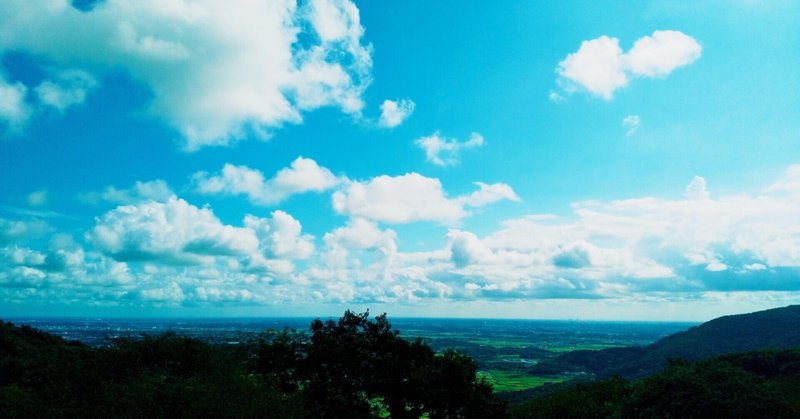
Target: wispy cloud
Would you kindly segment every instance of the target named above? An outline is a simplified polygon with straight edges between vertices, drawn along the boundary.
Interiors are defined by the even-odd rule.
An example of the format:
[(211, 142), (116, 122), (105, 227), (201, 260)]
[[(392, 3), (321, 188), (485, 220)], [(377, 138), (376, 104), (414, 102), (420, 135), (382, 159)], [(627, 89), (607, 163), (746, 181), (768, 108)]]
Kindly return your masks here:
[(425, 152), (426, 159), (433, 164), (440, 166), (450, 166), (455, 165), (459, 162), (458, 158), (461, 150), (480, 147), (484, 145), (484, 138), (481, 134), (473, 132), (468, 140), (461, 142), (456, 139), (449, 139), (444, 137), (437, 131), (431, 135), (417, 139), (414, 143)]
[(83, 71), (77, 70), (66, 70), (60, 72), (54, 80), (46, 80), (41, 83), (33, 90), (41, 103), (62, 112), (71, 107), (79, 105), (84, 103), (90, 91), (97, 87), (98, 83), (92, 75)]
[(626, 134), (627, 136), (631, 136), (635, 134), (638, 130), (641, 124), (641, 120), (639, 115), (629, 115), (624, 117), (622, 121), (622, 126), (627, 129)]
[(131, 204), (146, 201), (164, 202), (174, 196), (175, 194), (164, 180), (158, 180), (142, 182), (138, 180), (131, 188), (125, 189), (121, 189), (111, 186), (106, 187), (103, 191), (82, 193), (78, 197), (81, 201), (92, 204), (96, 204), (102, 201), (117, 204)]
[(47, 190), (43, 189), (42, 190), (38, 190), (31, 193), (27, 196), (26, 201), (28, 205), (34, 207), (38, 207), (44, 205), (48, 199), (48, 195)]

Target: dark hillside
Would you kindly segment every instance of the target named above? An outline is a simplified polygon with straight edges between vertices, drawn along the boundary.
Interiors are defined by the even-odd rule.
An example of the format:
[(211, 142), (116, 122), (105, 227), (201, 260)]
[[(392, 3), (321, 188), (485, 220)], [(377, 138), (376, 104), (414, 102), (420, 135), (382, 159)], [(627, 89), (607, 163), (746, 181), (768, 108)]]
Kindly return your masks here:
[(800, 400), (797, 396), (800, 386), (800, 349), (776, 351), (759, 351), (726, 355), (692, 363), (684, 361), (671, 360), (664, 369), (644, 379), (629, 381), (618, 376), (600, 381), (574, 383), (534, 397), (512, 409), (512, 419), (531, 418), (601, 418), (614, 417), (637, 418), (793, 418), (800, 417)]
[(800, 347), (800, 305), (791, 306), (746, 314), (721, 317), (664, 338), (650, 345), (639, 348), (615, 348), (598, 351), (576, 351), (562, 355), (551, 362), (544, 362), (540, 368), (545, 368), (588, 372), (603, 377), (618, 375), (629, 378), (639, 378), (653, 373), (661, 369), (669, 359), (674, 358), (692, 361), (705, 359), (724, 354), (769, 349), (780, 349)]

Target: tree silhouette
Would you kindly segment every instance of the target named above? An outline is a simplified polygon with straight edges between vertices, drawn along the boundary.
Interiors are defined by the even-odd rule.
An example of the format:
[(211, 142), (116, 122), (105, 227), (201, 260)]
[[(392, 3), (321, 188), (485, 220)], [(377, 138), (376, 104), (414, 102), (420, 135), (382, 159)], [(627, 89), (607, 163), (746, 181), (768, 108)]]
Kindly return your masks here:
[(438, 356), (423, 340), (404, 340), (391, 326), (384, 313), (370, 321), (368, 312), (357, 314), (347, 310), (339, 320), (313, 321), (310, 327), (310, 338), (301, 344), (284, 335), (263, 344), (258, 353), (259, 358), (273, 356), (274, 360), (258, 359), (261, 374), (279, 375), (286, 371), (294, 371), (294, 375), (283, 380), (290, 386), (303, 389), (309, 417), (320, 418), (370, 418), (387, 414), (396, 419), (419, 418), (426, 414), (432, 419), (445, 418), (501, 418), (505, 416), (505, 405), (492, 395), (492, 385), (476, 378), (476, 365), (467, 355), (454, 351), (446, 351)]

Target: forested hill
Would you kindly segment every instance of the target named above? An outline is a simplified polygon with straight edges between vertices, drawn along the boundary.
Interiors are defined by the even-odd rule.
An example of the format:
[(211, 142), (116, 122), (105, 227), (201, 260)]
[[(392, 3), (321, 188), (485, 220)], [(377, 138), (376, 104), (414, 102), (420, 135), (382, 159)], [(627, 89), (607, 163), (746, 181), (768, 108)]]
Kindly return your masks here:
[(562, 355), (553, 361), (559, 368), (584, 370), (602, 377), (617, 375), (629, 378), (639, 378), (661, 370), (670, 358), (682, 359), (691, 361), (705, 359), (724, 354), (767, 349), (800, 348), (800, 305), (786, 307), (739, 315), (724, 316), (661, 339), (653, 344), (644, 347), (624, 348), (615, 348), (598, 351), (576, 351)]
[(664, 369), (646, 378), (630, 381), (617, 376), (603, 380), (573, 383), (557, 388), (553, 391), (530, 398), (511, 410), (511, 419), (622, 418), (800, 418), (800, 398), (796, 397), (800, 389), (800, 349), (774, 351), (758, 351), (726, 355), (695, 362), (671, 360)]

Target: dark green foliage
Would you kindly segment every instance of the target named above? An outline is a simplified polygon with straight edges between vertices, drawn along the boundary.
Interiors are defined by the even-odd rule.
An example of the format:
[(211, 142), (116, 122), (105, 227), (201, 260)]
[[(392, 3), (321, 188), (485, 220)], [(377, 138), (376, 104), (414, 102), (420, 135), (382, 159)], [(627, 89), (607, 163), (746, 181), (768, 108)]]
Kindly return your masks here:
[(298, 391), (298, 383), (296, 379), (297, 369), (301, 360), (301, 344), (299, 340), (291, 335), (289, 330), (285, 330), (278, 334), (273, 336), (270, 341), (261, 340), (254, 361), (254, 369), (261, 374), (274, 379), (283, 391), (289, 392)]
[(262, 417), (285, 418), (300, 417), (300, 404), (295, 395), (282, 393), (270, 382), (246, 370), (243, 360), (230, 357), (227, 353), (200, 341), (170, 334), (154, 337), (118, 340), (112, 348), (91, 348), (75, 342), (68, 342), (24, 326), (20, 327), (0, 321), (0, 417)]
[(582, 419), (619, 417), (623, 404), (629, 397), (633, 390), (632, 384), (618, 376), (607, 380), (588, 383), (581, 383), (567, 387), (562, 390), (535, 398), (530, 401), (519, 406), (512, 411), (512, 418), (531, 418)]
[(636, 381), (628, 381), (620, 377), (589, 383), (583, 383), (567, 387), (560, 391), (540, 396), (515, 408), (512, 412), (512, 418), (590, 418), (613, 417), (636, 418), (761, 418), (800, 417), (800, 403), (797, 396), (800, 385), (800, 350), (763, 351), (729, 355), (694, 363), (672, 359), (662, 371), (647, 378)]
[(0, 417), (135, 417), (139, 418), (194, 417), (332, 418), (373, 418), (388, 415), (393, 418), (505, 418), (505, 405), (494, 396), (490, 385), (476, 378), (476, 367), (471, 358), (455, 350), (437, 354), (421, 340), (402, 340), (383, 314), (370, 321), (368, 313), (356, 314), (348, 311), (339, 321), (313, 321), (308, 335), (290, 331), (268, 334), (259, 342), (238, 347), (214, 346), (199, 340), (172, 334), (115, 340), (110, 348), (92, 348), (76, 342), (69, 342), (25, 326), (19, 327), (0, 321)]
[(505, 403), (493, 395), (491, 385), (483, 381), (475, 379), (476, 367), (472, 359), (466, 355), (457, 351), (447, 350), (441, 355), (434, 358), (432, 363), (419, 372), (423, 375), (422, 386), (418, 387), (422, 399), (430, 418), (496, 418), (505, 417)]
[(358, 314), (348, 311), (337, 321), (316, 320), (311, 323), (309, 340), (302, 342), (285, 335), (261, 344), (256, 362), (260, 374), (277, 377), (287, 388), (300, 388), (307, 402), (306, 409), (309, 418), (371, 418), (387, 412), (392, 418), (418, 418), (425, 414), (432, 419), (443, 418), (501, 418), (505, 416), (505, 405), (494, 396), (490, 385), (476, 378), (476, 366), (470, 357), (455, 351), (446, 351), (439, 356), (426, 344), (420, 340), (410, 341), (400, 338), (399, 333), (392, 329), (384, 314), (370, 321), (368, 313)]
[(630, 417), (707, 418), (712, 417), (736, 418), (788, 417), (788, 412), (777, 394), (765, 384), (764, 378), (745, 370), (739, 366), (723, 360), (716, 360), (692, 365), (683, 361), (671, 361), (664, 371), (646, 379), (638, 385), (633, 396), (623, 409), (623, 416)]

